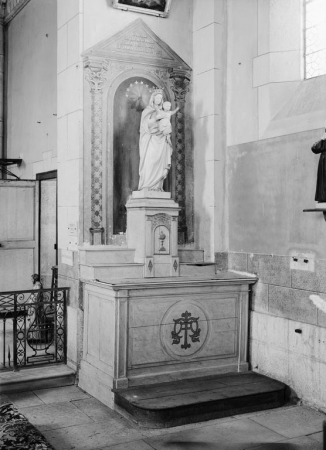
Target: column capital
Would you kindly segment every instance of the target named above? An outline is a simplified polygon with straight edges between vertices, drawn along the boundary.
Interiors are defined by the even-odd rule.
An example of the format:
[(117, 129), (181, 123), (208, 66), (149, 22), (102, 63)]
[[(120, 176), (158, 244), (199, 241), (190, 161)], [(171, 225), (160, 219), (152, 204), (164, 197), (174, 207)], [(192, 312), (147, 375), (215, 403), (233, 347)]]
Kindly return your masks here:
[(105, 63), (101, 62), (95, 62), (88, 60), (85, 62), (85, 66), (86, 74), (85, 79), (89, 82), (91, 93), (100, 93), (104, 85), (108, 78), (108, 67)]
[(170, 75), (171, 85), (171, 89), (173, 92), (175, 96), (175, 100), (178, 102), (185, 102), (185, 99), (186, 95), (189, 91), (190, 77), (189, 75), (184, 73), (172, 72)]

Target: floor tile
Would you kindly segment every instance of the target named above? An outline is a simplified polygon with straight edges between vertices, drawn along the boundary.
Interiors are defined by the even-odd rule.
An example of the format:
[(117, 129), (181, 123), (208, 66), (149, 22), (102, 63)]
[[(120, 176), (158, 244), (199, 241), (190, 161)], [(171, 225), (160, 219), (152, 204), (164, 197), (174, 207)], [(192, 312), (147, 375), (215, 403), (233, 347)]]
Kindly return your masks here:
[(235, 420), (233, 417), (228, 417), (226, 418), (216, 419), (208, 421), (201, 422), (182, 425), (176, 427), (164, 428), (150, 428), (140, 427), (141, 431), (144, 437), (152, 437), (170, 434), (174, 434), (176, 433), (205, 427), (210, 426), (223, 425), (221, 424)]
[(243, 450), (252, 450), (323, 450), (322, 444), (313, 440), (308, 437), (302, 436), (304, 437), (300, 437), (279, 442), (280, 443), (269, 444), (265, 444), (261, 446), (255, 447), (248, 447)]
[(153, 450), (153, 447), (152, 447), (144, 441), (140, 440), (141, 441), (134, 441), (126, 443), (120, 444), (115, 445), (103, 448), (100, 450)]
[(129, 426), (126, 422), (121, 420), (110, 419), (103, 422), (86, 424), (81, 426), (76, 426), (64, 428), (56, 430), (43, 432), (43, 434), (50, 443), (54, 446), (56, 450), (69, 450), (73, 449), (80, 450), (96, 450), (111, 446), (115, 444), (121, 444), (125, 442), (129, 442), (142, 439), (140, 432)]
[[(248, 413), (240, 414), (233, 416), (232, 417), (237, 420), (245, 418), (251, 418), (255, 416), (259, 416), (273, 410), (266, 410), (264, 411), (256, 411)], [(297, 408), (297, 406), (295, 405), (288, 405), (281, 407), (277, 408), (277, 411), (281, 412), (282, 411), (287, 411), (288, 409)]]
[(27, 391), (27, 392), (14, 393), (8, 394), (8, 396), (10, 400), (17, 408), (24, 407), (43, 405), (45, 405), (44, 404), (40, 398), (35, 394), (31, 391)]
[(242, 450), (251, 446), (280, 441), (282, 436), (248, 419), (226, 422), (220, 425), (209, 426), (194, 430), (167, 435), (160, 436), (153, 438), (146, 438), (145, 441), (156, 449), (159, 450), (163, 449), (176, 450), (187, 448), (188, 449), (201, 449), (238, 450)]
[(293, 438), (318, 432), (322, 430), (322, 424), (326, 417), (324, 414), (302, 406), (300, 406), (284, 411), (272, 410), (250, 419), (288, 438)]
[(41, 431), (54, 429), (93, 422), (91, 418), (90, 418), (68, 401), (67, 403), (59, 403), (48, 405), (20, 408), (20, 412), (25, 415), (26, 418)]
[(8, 396), (4, 394), (0, 394), (0, 405), (7, 403), (11, 403), (11, 402)]
[(120, 415), (118, 413), (106, 406), (95, 398), (88, 398), (88, 399), (73, 401), (72, 404), (96, 422), (104, 421), (111, 418), (119, 419)]
[(316, 433), (309, 435), (309, 439), (310, 438), (317, 441), (318, 442), (323, 443), (323, 432), (318, 432), (320, 433)]
[(49, 389), (35, 390), (34, 392), (43, 402), (48, 404), (53, 403), (70, 402), (68, 401), (83, 399), (90, 398), (91, 396), (83, 391), (79, 388), (75, 386), (66, 386), (64, 387)]

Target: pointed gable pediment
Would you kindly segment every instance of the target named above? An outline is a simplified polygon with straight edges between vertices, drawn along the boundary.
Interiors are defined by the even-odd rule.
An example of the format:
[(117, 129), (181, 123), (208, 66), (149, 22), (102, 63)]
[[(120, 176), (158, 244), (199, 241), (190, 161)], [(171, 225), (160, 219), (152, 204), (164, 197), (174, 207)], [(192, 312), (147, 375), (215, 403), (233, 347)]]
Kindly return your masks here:
[(140, 19), (137, 19), (124, 29), (113, 36), (101, 42), (82, 54), (86, 58), (100, 58), (109, 60), (135, 62), (133, 63), (144, 64), (189, 71), (191, 68), (163, 41)]

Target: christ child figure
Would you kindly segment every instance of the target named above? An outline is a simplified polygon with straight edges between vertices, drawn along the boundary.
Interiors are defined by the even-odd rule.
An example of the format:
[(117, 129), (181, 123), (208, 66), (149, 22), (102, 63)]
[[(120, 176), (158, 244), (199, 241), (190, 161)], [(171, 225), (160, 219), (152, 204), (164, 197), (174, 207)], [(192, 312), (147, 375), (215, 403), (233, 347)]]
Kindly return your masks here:
[(166, 138), (169, 144), (172, 146), (170, 134), (172, 133), (171, 118), (171, 116), (175, 114), (180, 108), (178, 106), (175, 110), (171, 111), (171, 103), (167, 101), (162, 104), (163, 110), (161, 110), (157, 107), (155, 108), (157, 113), (156, 118), (157, 121), (159, 121), (159, 132), (163, 134)]

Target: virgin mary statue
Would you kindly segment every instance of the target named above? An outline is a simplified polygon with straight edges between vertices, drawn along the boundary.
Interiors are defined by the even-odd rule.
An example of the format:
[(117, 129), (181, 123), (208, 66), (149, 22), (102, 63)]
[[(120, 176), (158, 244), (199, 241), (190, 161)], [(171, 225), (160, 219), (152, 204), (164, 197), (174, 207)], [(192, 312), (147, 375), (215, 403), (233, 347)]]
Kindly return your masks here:
[(167, 137), (160, 132), (156, 117), (163, 104), (163, 91), (160, 89), (155, 89), (150, 98), (149, 105), (143, 110), (141, 118), (139, 148), (140, 155), (139, 176), (140, 176), (138, 190), (143, 190), (145, 189), (157, 191), (163, 191), (163, 183), (168, 173), (171, 166), (171, 161), (172, 147)]

